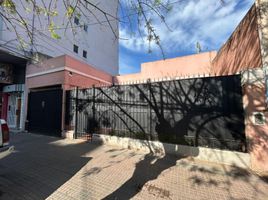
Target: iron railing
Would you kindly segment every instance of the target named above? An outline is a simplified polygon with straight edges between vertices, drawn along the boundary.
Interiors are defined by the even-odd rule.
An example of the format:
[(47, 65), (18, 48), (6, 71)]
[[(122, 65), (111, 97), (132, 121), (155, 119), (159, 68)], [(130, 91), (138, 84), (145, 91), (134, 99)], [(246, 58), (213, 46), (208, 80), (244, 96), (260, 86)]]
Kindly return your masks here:
[(71, 91), (68, 97), (66, 124), (72, 125), (68, 127), (75, 127), (76, 137), (82, 137), (89, 133), (95, 133), (149, 140), (157, 140), (163, 142), (195, 146), (204, 146), (214, 148), (227, 149), (241, 151), (245, 151), (246, 142), (245, 137), (244, 118), (242, 102), (242, 92), (239, 74), (234, 76), (212, 77), (156, 82), (152, 83), (149, 80), (147, 83), (130, 85), (116, 85), (104, 87), (96, 87)]

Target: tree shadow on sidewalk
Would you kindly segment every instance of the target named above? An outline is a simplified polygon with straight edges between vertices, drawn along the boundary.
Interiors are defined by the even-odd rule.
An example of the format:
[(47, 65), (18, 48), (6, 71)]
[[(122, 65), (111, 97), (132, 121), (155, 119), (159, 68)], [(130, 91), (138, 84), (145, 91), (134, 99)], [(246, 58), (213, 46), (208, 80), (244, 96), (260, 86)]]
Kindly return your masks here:
[[(142, 190), (146, 183), (157, 178), (163, 171), (168, 169), (176, 165), (177, 160), (182, 158), (170, 155), (166, 155), (163, 157), (156, 156), (151, 153), (145, 155), (144, 159), (137, 163), (135, 167), (135, 170), (131, 178), (112, 193), (104, 198), (102, 199), (129, 199), (133, 197)], [(169, 194), (168, 192), (167, 195)]]

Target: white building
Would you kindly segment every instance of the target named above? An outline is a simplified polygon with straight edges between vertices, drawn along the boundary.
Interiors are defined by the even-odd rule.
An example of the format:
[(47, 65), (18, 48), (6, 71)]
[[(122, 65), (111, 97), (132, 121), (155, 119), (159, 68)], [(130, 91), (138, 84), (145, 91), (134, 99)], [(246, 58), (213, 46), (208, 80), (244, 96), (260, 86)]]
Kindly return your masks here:
[[(0, 56), (0, 63), (11, 64), (13, 73), (18, 75), (13, 77), (13, 81), (9, 83), (0, 81), (0, 92), (3, 97), (0, 103), (1, 116), (7, 119), (11, 127), (16, 128), (22, 128), (24, 124), (22, 119), (24, 108), (24, 90), (26, 63), (31, 51), (35, 54), (33, 61), (40, 61), (45, 58), (57, 57), (63, 55), (68, 55), (95, 68), (113, 75), (118, 75), (118, 22), (117, 18), (118, 0), (90, 0), (108, 15), (109, 24), (103, 13), (89, 5), (74, 15), (69, 19), (66, 15), (66, 8), (63, 1), (56, 1), (56, 5), (51, 5), (51, 11), (55, 11), (49, 23), (47, 19), (43, 14), (39, 15), (33, 13), (34, 8), (30, 7), (27, 3), (21, 4), (19, 0), (15, 0), (16, 4), (16, 8), (28, 25), (29, 30), (33, 36), (32, 40), (25, 29), (19, 23), (13, 21), (13, 25), (16, 26), (16, 31), (7, 23), (0, 19), (0, 50), (2, 55), (9, 55), (7, 56)], [(52, 25), (56, 36), (58, 39), (53, 38), (49, 30)], [(50, 1), (43, 1), (39, 0), (37, 5), (42, 7), (42, 2), (50, 3)], [(20, 77), (20, 81), (16, 81), (16, 77)], [(19, 37), (21, 39), (22, 43), (18, 41)], [(22, 44), (25, 43), (22, 49)]]
[[(97, 68), (107, 72), (113, 75), (118, 75), (118, 41), (115, 36), (114, 33), (118, 36), (118, 21), (111, 17), (112, 16), (117, 17), (117, 0), (112, 0), (106, 1), (104, 0), (92, 1), (105, 12), (110, 14), (109, 18), (112, 29), (111, 28), (105, 17), (101, 12), (94, 9), (88, 5), (88, 9), (92, 10), (91, 13), (87, 10), (79, 13), (81, 15), (74, 15), (70, 20), (66, 15), (66, 10), (63, 1), (57, 1), (57, 8), (54, 10), (58, 12), (57, 16), (51, 18), (55, 25), (55, 31), (60, 37), (60, 39), (53, 39), (50, 32), (48, 31), (49, 27), (48, 21), (41, 15), (39, 16), (30, 12), (24, 11), (25, 8), (18, 6), (19, 12), (25, 14), (25, 20), (28, 24), (29, 29), (33, 28), (34, 37), (33, 39), (34, 46), (33, 50), (51, 57), (55, 57), (66, 54), (72, 56)], [(9, 25), (10, 31), (7, 29), (6, 25), (2, 23), (2, 29), (5, 31), (1, 31), (0, 38), (2, 44), (9, 41), (8, 45), (16, 49), (18, 44), (17, 40), (17, 36), (14, 30)], [(30, 39), (24, 29), (20, 28), (17, 23), (16, 27), (18, 33), (29, 45), (26, 49), (30, 49)], [(38, 5), (42, 5), (41, 0), (40, 0)], [(73, 49), (77, 47), (77, 53)]]

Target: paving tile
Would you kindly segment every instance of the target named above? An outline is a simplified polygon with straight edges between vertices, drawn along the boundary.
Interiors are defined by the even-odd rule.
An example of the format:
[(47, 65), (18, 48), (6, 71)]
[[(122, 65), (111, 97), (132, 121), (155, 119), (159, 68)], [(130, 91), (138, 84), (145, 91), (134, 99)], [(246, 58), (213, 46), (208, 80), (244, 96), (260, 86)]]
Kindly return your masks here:
[(177, 157), (171, 156), (158, 157), (138, 151), (131, 150), (102, 145), (98, 143), (84, 143), (80, 141), (73, 141), (50, 137), (30, 134), (17, 133), (11, 135), (11, 141), (15, 147), (14, 153), (0, 160), (0, 199), (25, 199), (29, 200), (34, 199), (47, 199), (52, 200), (77, 199), (81, 200), (96, 199), (151, 199), (200, 200), (219, 199), (268, 200), (268, 184), (264, 182), (258, 177), (242, 170), (224, 166), (193, 162), (186, 159), (181, 159)]

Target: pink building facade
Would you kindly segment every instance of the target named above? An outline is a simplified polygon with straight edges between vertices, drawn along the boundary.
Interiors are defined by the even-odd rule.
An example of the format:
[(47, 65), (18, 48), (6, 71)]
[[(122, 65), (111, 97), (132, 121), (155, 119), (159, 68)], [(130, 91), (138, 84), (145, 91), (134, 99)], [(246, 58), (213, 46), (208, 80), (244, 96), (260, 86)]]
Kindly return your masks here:
[[(61, 107), (61, 126), (60, 130), (64, 137), (65, 123), (64, 124), (66, 106), (65, 108), (66, 91), (76, 88), (87, 88), (97, 84), (112, 84), (112, 76), (109, 74), (93, 67), (69, 56), (65, 55), (66, 56), (62, 56), (46, 60), (40, 63), (34, 64), (27, 66), (26, 75), (26, 87), (25, 98), (26, 102), (25, 109), (26, 110), (24, 118), (27, 123), (29, 113), (29, 109), (27, 105), (32, 106), (31, 104), (35, 104), (35, 102), (30, 102), (28, 98), (33, 93), (39, 93), (39, 98), (43, 98), (47, 91), (58, 89), (57, 90), (61, 91), (61, 104), (55, 105)], [(45, 104), (48, 99), (44, 99), (43, 103)], [(50, 108), (50, 112), (52, 112), (53, 108)], [(38, 111), (41, 112), (42, 110)]]

